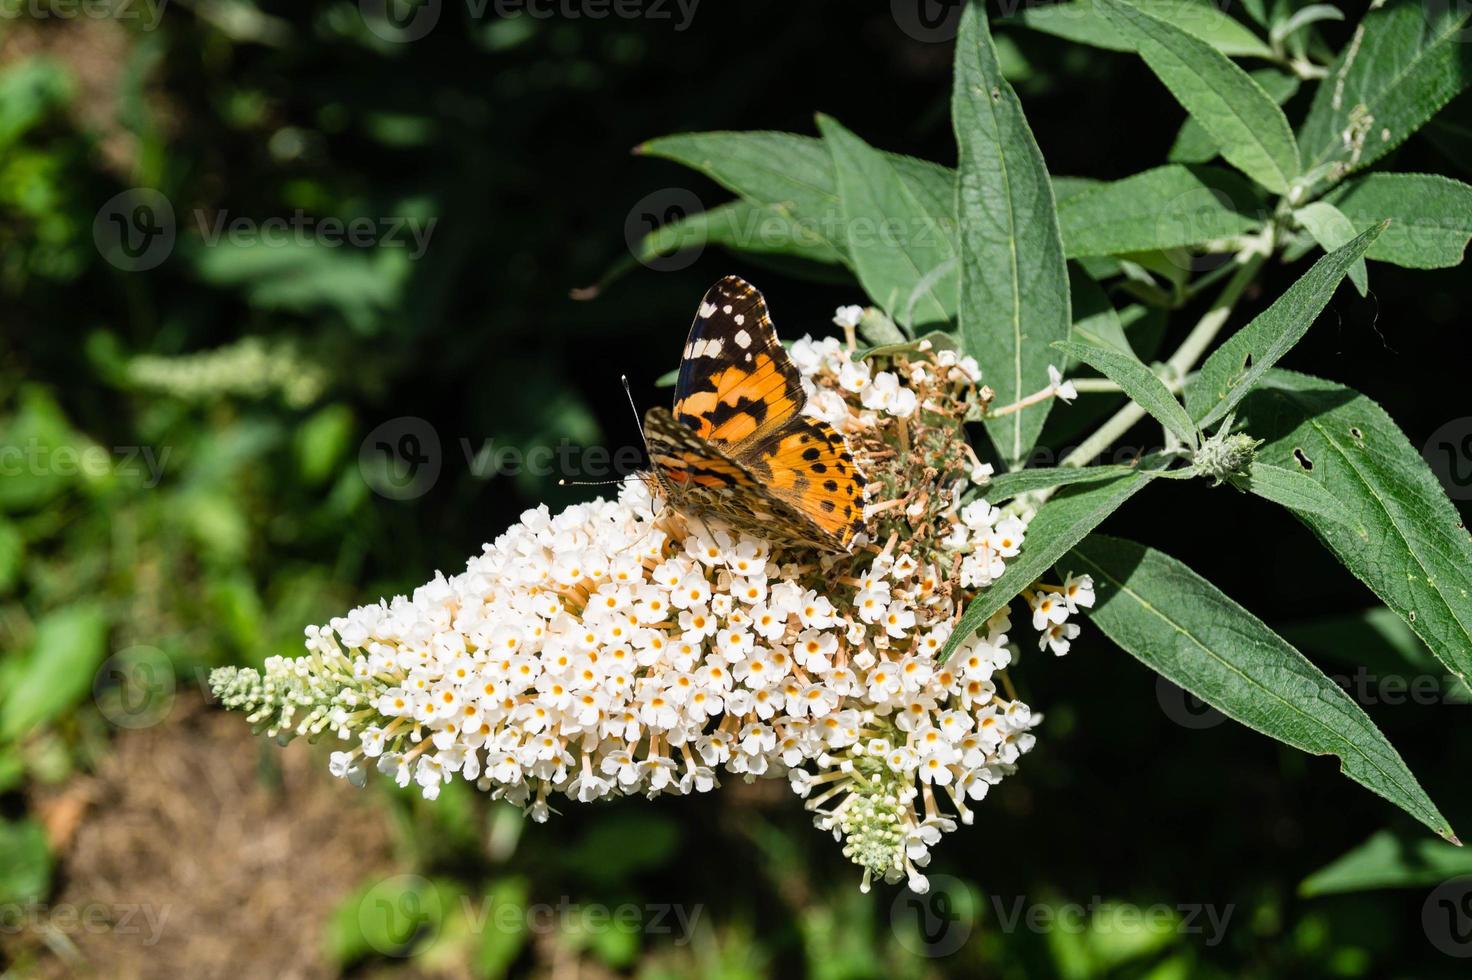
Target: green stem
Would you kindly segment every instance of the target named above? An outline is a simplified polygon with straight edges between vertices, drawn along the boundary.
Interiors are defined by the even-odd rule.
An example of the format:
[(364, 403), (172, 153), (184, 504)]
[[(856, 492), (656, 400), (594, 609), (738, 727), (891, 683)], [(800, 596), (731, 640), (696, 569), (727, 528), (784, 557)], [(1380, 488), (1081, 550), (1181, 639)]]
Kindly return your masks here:
[[(1204, 354), (1227, 321), (1231, 312), (1247, 287), (1256, 277), (1267, 258), (1263, 253), (1255, 251), (1240, 262), (1240, 267), (1229, 281), (1213, 305), (1201, 318), (1166, 365), (1172, 378), (1183, 378)], [(1098, 456), (1145, 416), (1145, 409), (1131, 401), (1060, 462), (1061, 466), (1081, 466)], [(1052, 493), (1051, 489), (1039, 492), (1038, 504)]]

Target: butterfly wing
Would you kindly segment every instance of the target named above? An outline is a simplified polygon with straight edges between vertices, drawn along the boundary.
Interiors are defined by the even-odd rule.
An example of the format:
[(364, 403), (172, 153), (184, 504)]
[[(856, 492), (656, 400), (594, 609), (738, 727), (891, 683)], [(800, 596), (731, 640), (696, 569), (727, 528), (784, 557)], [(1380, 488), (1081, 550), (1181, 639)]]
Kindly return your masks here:
[(844, 551), (861, 525), (865, 482), (842, 436), (826, 423), (801, 414), (806, 399), (800, 374), (777, 338), (764, 300), (758, 291), (738, 277), (726, 277), (710, 289), (700, 306), (688, 338), (677, 383), (672, 415), (653, 409), (646, 417), (646, 435), (656, 467), (686, 501), (718, 512), (733, 522), (772, 534), (778, 524), (788, 537)]

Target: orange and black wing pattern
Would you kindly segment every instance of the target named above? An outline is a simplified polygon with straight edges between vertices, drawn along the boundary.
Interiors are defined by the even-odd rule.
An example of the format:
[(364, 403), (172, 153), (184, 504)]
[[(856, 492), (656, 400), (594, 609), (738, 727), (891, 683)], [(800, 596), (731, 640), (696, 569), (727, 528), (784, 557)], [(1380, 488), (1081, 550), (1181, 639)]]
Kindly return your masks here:
[(816, 545), (827, 550), (847, 550), (863, 524), (865, 481), (843, 436), (827, 423), (804, 415), (805, 395), (800, 374), (777, 339), (763, 296), (742, 279), (728, 276), (708, 290), (689, 333), (677, 381), (673, 411), (650, 409), (644, 421), (652, 464), (675, 506), (697, 512), (707, 512), (759, 535)]

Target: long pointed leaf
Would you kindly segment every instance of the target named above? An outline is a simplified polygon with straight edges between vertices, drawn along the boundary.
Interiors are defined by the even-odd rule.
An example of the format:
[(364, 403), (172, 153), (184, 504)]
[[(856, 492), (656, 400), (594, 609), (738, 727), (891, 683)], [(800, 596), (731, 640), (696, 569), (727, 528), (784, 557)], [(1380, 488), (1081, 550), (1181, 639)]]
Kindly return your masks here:
[(1371, 228), (1341, 248), (1322, 257), (1270, 307), (1226, 341), (1209, 356), (1186, 391), (1186, 408), (1202, 429), (1225, 417), (1259, 381), (1263, 375), (1304, 336), (1332, 297), (1342, 279), (1383, 230), (1384, 224)]
[(1116, 383), (1135, 401), (1184, 443), (1194, 447), (1197, 442), (1196, 428), (1186, 411), (1160, 378), (1134, 355), (1103, 344), (1085, 334), (1079, 334), (1077, 340), (1057, 342), (1053, 346), (1100, 371)]
[[(1052, 188), (1043, 157), (1027, 124), (1019, 100), (1002, 74), (981, 4), (972, 2), (963, 13), (957, 38), (952, 113), (959, 154), (956, 212), (961, 226), (960, 331), (967, 350), (983, 368), (983, 380), (995, 390), (998, 404), (1012, 403), (1047, 386), (1050, 342), (1067, 338), (1070, 325), (1068, 278)], [(1052, 400), (987, 423), (987, 430), (1005, 460), (1014, 465), (1033, 447), (1041, 431)]]
[(1327, 167), (1329, 181), (1370, 165), (1398, 146), (1472, 81), (1472, 44), (1468, 44), (1467, 31), (1472, 25), (1472, 7), (1462, 3), (1394, 0), (1368, 12), (1319, 86), (1300, 136), (1307, 171)]
[(1305, 752), (1339, 757), (1343, 774), (1403, 809), (1445, 839), (1457, 842), (1452, 829), (1388, 741), (1354, 700), (1311, 662), (1257, 618), (1178, 560), (1156, 550), (1122, 539), (1094, 534), (1068, 554), (1072, 567), (1093, 576), (1100, 599), (1088, 617), (1111, 640), (1164, 677), (1242, 724)]
[(947, 322), (956, 306), (957, 281), (952, 209), (935, 214), (899, 175), (886, 156), (829, 117), (819, 116), (818, 125), (832, 154), (841, 206), (843, 235), (853, 268), (866, 291), (896, 322), (912, 330)]
[(1355, 522), (1350, 527), (1308, 512), (1299, 515), (1350, 571), (1362, 580), (1422, 638), (1439, 660), (1464, 681), (1472, 677), (1472, 542), (1457, 512), (1420, 454), (1380, 406), (1351, 389), (1328, 381), (1285, 371), (1273, 371), (1243, 405), (1242, 414), (1249, 431), (1266, 441), (1259, 451), (1261, 461), (1305, 472), (1342, 503)]
[(1134, 44), (1140, 55), (1187, 111), (1213, 136), (1224, 158), (1270, 191), (1284, 194), (1299, 174), (1299, 153), (1288, 121), (1273, 99), (1243, 70), (1206, 42), (1146, 12), (1149, 7), (1140, 7), (1118, 0), (1096, 0), (1098, 6), (1117, 30)]

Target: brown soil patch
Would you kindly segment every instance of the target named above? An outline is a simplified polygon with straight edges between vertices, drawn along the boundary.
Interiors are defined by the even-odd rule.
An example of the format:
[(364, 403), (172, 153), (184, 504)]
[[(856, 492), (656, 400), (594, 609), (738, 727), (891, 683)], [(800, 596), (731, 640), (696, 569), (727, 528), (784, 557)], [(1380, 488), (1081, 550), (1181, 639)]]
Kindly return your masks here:
[(94, 976), (118, 980), (165, 978), (252, 980), (331, 977), (337, 970), (322, 954), (321, 931), (341, 901), (365, 880), (391, 870), (389, 831), (371, 796), (326, 774), (324, 751), (298, 741), (284, 749), (251, 734), (244, 720), (193, 701), (178, 703), (169, 721), (148, 729), (120, 733), (96, 775), (75, 781), (36, 806), (58, 846), (58, 886), (50, 907), (96, 917), (68, 923), (57, 914), (46, 927), (29, 930), (26, 940), (46, 948), (39, 973), (45, 977)]

